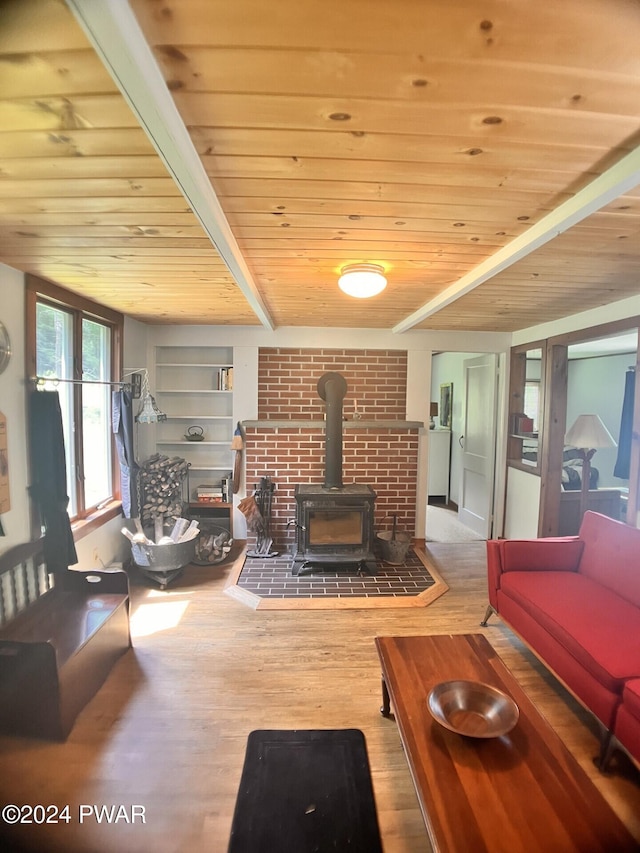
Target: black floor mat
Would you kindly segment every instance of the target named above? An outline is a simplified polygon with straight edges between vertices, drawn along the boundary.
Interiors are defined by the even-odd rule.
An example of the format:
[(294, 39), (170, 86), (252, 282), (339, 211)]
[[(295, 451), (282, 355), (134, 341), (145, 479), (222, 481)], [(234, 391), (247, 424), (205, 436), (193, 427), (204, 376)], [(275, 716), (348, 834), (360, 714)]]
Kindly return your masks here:
[(369, 853), (382, 853), (365, 739), (361, 730), (260, 730), (250, 733), (232, 825), (229, 853)]

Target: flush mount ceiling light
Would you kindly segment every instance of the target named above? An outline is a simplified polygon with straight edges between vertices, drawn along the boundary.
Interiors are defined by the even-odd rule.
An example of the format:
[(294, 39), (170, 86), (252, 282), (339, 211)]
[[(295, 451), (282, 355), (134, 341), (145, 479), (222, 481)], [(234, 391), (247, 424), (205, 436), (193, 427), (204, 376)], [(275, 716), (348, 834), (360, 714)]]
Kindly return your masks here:
[(359, 298), (367, 298), (379, 294), (386, 287), (387, 281), (383, 274), (384, 270), (382, 266), (376, 264), (363, 263), (349, 265), (343, 268), (338, 283), (340, 289), (348, 295)]

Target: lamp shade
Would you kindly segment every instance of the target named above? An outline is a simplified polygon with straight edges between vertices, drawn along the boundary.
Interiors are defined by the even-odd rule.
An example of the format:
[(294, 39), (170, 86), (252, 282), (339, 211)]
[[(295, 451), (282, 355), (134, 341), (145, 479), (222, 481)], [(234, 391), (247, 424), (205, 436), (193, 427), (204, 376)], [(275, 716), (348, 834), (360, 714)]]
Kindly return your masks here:
[(343, 268), (338, 283), (340, 289), (348, 295), (359, 298), (368, 298), (377, 295), (386, 287), (387, 281), (383, 273), (383, 269), (380, 265), (363, 263), (350, 265)]
[(430, 405), (430, 417), (437, 417), (438, 415), (438, 403), (436, 402), (431, 402)]
[(573, 447), (586, 450), (602, 448), (612, 448), (618, 446), (606, 427), (598, 415), (592, 414), (583, 414), (578, 417), (565, 436), (565, 443)]

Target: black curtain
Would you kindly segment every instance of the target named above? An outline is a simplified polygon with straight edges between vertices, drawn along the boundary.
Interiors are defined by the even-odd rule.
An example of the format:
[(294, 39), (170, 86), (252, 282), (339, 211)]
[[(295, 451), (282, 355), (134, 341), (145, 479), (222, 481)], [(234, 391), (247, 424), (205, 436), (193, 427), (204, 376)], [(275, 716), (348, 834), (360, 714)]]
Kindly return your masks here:
[(138, 474), (139, 468), (135, 461), (134, 446), (134, 421), (132, 399), (130, 392), (123, 390), (117, 390), (112, 393), (112, 427), (117, 446), (121, 477), (121, 490), (123, 514), (127, 518), (139, 518)]
[(36, 503), (45, 532), (43, 548), (48, 570), (57, 573), (64, 572), (69, 566), (78, 562), (67, 508), (69, 501), (66, 482), (66, 462), (62, 418), (58, 391), (34, 391), (30, 393), (29, 415), (30, 435), (31, 482), (30, 491)]
[(621, 479), (629, 479), (630, 469), (630, 460), (634, 405), (635, 379), (635, 368), (629, 368), (626, 373), (624, 395), (619, 437), (617, 458), (614, 469), (614, 476)]

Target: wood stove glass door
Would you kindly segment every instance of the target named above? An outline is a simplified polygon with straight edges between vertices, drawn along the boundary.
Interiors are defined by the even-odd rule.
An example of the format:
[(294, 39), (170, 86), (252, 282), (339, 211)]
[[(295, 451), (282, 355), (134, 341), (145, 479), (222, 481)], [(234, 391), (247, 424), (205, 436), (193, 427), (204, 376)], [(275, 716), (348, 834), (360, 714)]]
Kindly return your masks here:
[(321, 510), (315, 509), (309, 511), (308, 542), (310, 546), (331, 545), (361, 545), (363, 541), (363, 513), (359, 510)]

